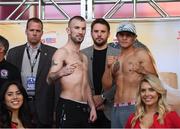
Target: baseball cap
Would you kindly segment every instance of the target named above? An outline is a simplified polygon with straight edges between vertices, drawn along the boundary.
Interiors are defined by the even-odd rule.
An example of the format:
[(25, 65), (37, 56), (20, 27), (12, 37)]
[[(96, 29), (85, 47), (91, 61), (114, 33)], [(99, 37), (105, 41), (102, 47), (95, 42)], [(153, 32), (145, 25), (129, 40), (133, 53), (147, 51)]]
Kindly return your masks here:
[(117, 36), (117, 33), (122, 32), (129, 32), (134, 34), (135, 36), (136, 34), (136, 30), (135, 25), (129, 22), (122, 22), (124, 23), (120, 23), (117, 29), (116, 34)]

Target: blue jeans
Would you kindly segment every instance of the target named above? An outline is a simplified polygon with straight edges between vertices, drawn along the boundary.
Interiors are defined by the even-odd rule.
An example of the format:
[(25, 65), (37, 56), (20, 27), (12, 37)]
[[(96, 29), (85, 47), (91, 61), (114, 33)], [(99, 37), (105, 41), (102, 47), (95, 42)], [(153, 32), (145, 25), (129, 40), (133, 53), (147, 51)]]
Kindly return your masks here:
[(114, 107), (112, 109), (111, 120), (112, 118), (111, 123), (111, 128), (124, 128), (128, 118), (130, 114), (134, 113), (135, 111), (135, 105), (127, 105), (129, 106)]

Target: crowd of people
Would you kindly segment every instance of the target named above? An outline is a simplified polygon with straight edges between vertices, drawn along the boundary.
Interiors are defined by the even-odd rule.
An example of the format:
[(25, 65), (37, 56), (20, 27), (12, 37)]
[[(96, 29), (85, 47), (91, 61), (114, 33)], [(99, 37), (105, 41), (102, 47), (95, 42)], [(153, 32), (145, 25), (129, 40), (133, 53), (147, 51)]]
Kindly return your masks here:
[(81, 44), (85, 38), (86, 30), (86, 20), (80, 16), (74, 16), (68, 22), (66, 30), (68, 38), (65, 45), (59, 49), (46, 45), (41, 42), (41, 38), (43, 34), (43, 22), (39, 19), (35, 17), (28, 20), (26, 26), (25, 32), (28, 40), (25, 44), (11, 48), (8, 52), (9, 46), (9, 41), (4, 37), (0, 35), (0, 128), (51, 128), (55, 127), (60, 128), (180, 128), (180, 118), (177, 113), (170, 108), (166, 101), (166, 96), (167, 92), (158, 76), (155, 66), (155, 62), (148, 48), (137, 40), (137, 34), (135, 25), (130, 22), (121, 22), (117, 28), (116, 35), (118, 42), (115, 48), (113, 43), (108, 43), (108, 39), (110, 35), (110, 25), (104, 18), (96, 18), (91, 24), (91, 34), (93, 45), (80, 51)]

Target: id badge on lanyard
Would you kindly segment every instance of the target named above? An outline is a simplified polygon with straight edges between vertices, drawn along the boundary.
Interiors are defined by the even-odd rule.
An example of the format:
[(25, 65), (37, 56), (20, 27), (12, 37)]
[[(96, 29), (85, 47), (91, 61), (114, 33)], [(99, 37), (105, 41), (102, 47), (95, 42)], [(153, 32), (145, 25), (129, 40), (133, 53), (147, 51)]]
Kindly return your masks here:
[(36, 77), (32, 76), (27, 76), (27, 91), (35, 91), (35, 87)]
[(37, 61), (38, 56), (40, 52), (39, 48), (38, 51), (36, 55), (34, 61), (33, 59), (33, 63), (31, 63), (31, 59), (28, 48), (26, 49), (29, 61), (31, 68), (31, 76), (27, 76), (27, 80), (26, 78), (27, 82), (27, 90), (26, 88), (27, 92), (30, 91), (35, 91), (35, 86), (36, 78), (37, 77), (33, 76), (33, 70), (35, 65)]

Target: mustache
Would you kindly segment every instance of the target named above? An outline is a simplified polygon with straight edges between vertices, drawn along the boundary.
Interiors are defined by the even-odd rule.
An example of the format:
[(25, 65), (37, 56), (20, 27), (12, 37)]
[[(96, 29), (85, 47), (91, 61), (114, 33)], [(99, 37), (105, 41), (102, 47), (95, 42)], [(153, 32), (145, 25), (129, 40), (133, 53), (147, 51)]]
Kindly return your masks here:
[(95, 39), (97, 40), (103, 40), (103, 38), (99, 37), (97, 38)]

